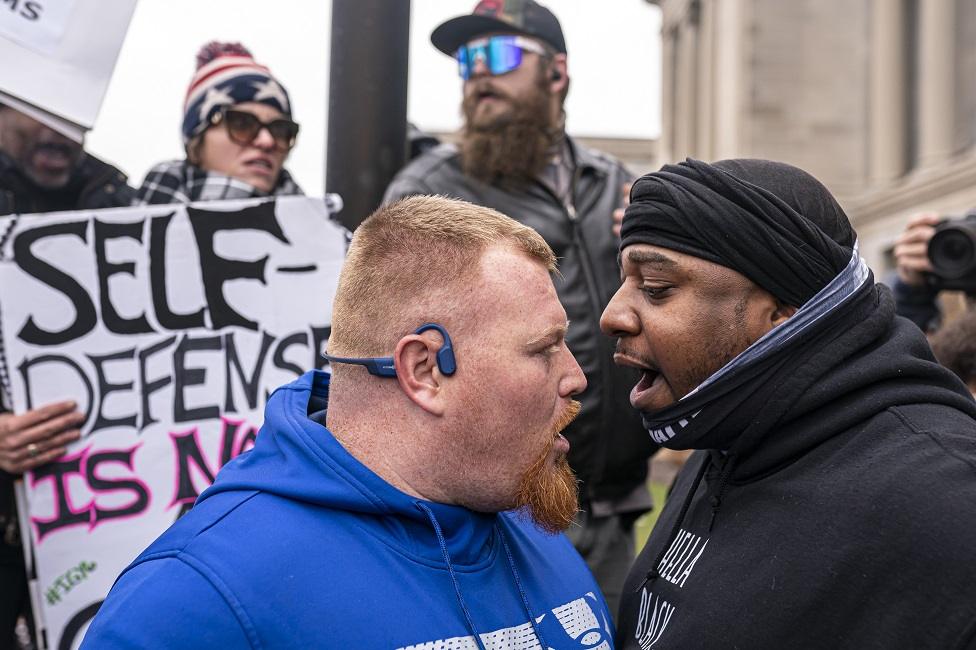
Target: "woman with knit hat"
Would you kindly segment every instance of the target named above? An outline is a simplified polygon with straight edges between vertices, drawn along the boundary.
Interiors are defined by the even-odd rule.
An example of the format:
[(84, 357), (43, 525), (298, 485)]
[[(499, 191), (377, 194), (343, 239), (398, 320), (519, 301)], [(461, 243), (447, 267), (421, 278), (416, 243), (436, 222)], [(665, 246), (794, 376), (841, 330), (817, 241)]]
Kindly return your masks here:
[(185, 160), (160, 163), (150, 170), (137, 194), (135, 204), (182, 203), (225, 199), (304, 194), (283, 165), (297, 138), (299, 125), (291, 119), (291, 105), (287, 92), (266, 67), (255, 62), (250, 52), (238, 43), (224, 43), (213, 41), (202, 47), (197, 56), (197, 69), (186, 94), (182, 132), (186, 155)]

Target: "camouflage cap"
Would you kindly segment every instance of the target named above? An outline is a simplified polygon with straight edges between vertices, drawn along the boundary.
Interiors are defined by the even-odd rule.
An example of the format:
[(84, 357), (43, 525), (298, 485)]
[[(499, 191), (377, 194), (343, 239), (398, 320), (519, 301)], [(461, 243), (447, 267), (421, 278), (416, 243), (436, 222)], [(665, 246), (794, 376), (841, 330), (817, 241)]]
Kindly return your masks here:
[(505, 33), (518, 34), (536, 38), (546, 43), (559, 53), (566, 53), (566, 45), (559, 21), (550, 10), (531, 0), (480, 0), (471, 14), (456, 17), (441, 24), (431, 33), (431, 42), (441, 52), (453, 56), (460, 46), (477, 37), (490, 33)]

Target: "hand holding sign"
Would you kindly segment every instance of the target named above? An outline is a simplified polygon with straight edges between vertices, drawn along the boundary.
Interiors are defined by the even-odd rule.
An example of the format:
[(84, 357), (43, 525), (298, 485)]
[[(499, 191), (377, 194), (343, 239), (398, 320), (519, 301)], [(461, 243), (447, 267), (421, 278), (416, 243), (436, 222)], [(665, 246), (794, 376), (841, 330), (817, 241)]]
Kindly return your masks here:
[(16, 415), (9, 413), (0, 414), (0, 469), (12, 474), (20, 474), (58, 458), (66, 452), (66, 445), (81, 437), (78, 427), (84, 419), (73, 401), (64, 401), (51, 404)]

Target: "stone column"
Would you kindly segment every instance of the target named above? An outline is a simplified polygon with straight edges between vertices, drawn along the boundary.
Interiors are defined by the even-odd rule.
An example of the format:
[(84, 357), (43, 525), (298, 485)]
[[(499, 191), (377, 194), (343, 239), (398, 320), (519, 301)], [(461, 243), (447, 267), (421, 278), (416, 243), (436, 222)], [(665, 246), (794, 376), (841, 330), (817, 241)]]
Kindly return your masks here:
[(697, 95), (696, 126), (696, 146), (694, 154), (697, 158), (707, 161), (714, 161), (715, 97), (714, 87), (715, 59), (714, 53), (715, 35), (715, 12), (713, 0), (700, 0), (698, 7)]
[(661, 131), (659, 143), (659, 160), (663, 163), (672, 162), (674, 158), (675, 110), (675, 89), (676, 61), (675, 52), (676, 30), (668, 28), (665, 23), (662, 23), (661, 41), (662, 47), (661, 126)]
[(749, 76), (746, 68), (748, 59), (744, 54), (745, 41), (744, 34), (745, 24), (743, 0), (721, 0), (713, 5), (714, 37), (714, 53), (713, 104), (714, 136), (711, 154), (714, 159), (734, 158), (745, 154), (743, 144), (744, 138), (742, 125), (743, 97), (748, 91)]
[(954, 121), (954, 94), (955, 64), (954, 60), (955, 4), (954, 0), (919, 0), (917, 88), (918, 104), (918, 138), (919, 166), (924, 167), (935, 167), (947, 161), (953, 151)]
[(871, 7), (871, 37), (870, 136), (870, 173), (872, 184), (883, 185), (899, 177), (907, 171), (906, 159), (908, 131), (906, 82), (907, 78), (906, 57), (904, 53), (905, 17), (904, 4), (896, 0), (873, 0)]
[(686, 13), (681, 22), (677, 49), (675, 70), (677, 75), (675, 87), (676, 96), (674, 122), (676, 127), (673, 153), (677, 160), (682, 160), (695, 152), (695, 145), (697, 104), (696, 98), (697, 44), (697, 26), (690, 19), (690, 14)]

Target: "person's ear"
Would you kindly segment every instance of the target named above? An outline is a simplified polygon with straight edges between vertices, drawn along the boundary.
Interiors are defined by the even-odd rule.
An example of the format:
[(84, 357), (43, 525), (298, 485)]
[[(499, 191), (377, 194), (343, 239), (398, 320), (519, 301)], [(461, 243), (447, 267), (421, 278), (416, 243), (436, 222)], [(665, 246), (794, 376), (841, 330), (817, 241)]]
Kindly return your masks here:
[(443, 391), (444, 376), (437, 363), (437, 352), (441, 344), (435, 332), (404, 336), (397, 344), (393, 357), (399, 384), (404, 394), (419, 407), (434, 415), (443, 415), (445, 409)]
[(784, 303), (778, 299), (775, 299), (775, 308), (771, 317), (773, 328), (781, 324), (791, 317), (797, 312), (798, 308)]
[(200, 151), (202, 147), (203, 138), (203, 134), (201, 133), (191, 139), (186, 145), (185, 150), (187, 161), (192, 165), (199, 166), (200, 162)]
[(558, 53), (553, 55), (549, 68), (549, 80), (550, 92), (555, 95), (561, 94), (569, 82), (566, 54)]

